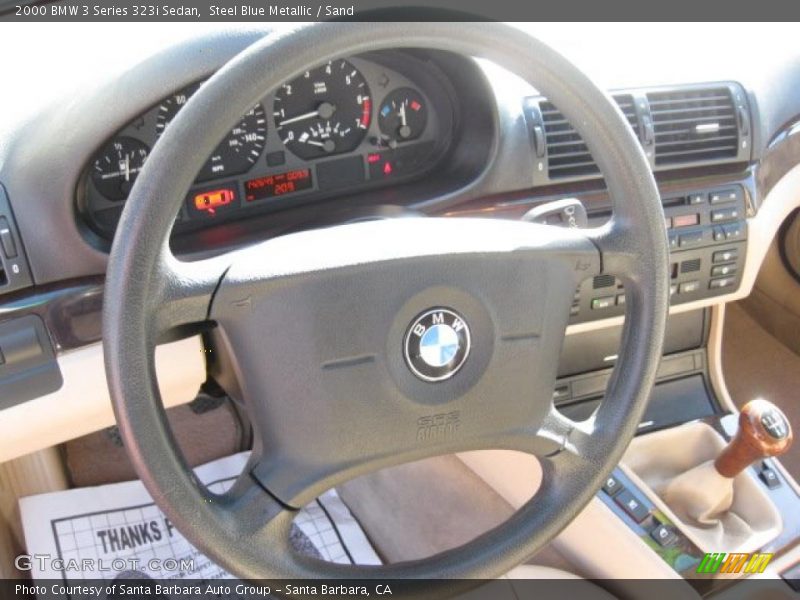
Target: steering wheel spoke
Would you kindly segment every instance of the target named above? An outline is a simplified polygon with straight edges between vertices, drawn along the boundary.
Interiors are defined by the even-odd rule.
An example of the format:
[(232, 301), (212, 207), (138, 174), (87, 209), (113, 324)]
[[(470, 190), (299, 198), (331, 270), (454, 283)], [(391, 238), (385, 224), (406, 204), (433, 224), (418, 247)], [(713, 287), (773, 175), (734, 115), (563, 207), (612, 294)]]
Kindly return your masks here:
[(259, 461), (251, 458), (243, 470), (233, 483), (231, 487), (223, 493), (211, 496), (209, 501), (216, 504), (229, 520), (232, 526), (242, 528), (241, 537), (268, 538), (272, 543), (277, 544), (286, 537), (281, 534), (288, 529), (287, 522), (295, 516), (295, 511), (285, 506), (264, 489), (252, 475), (252, 467)]
[(158, 266), (161, 285), (149, 299), (154, 307), (154, 318), (151, 323), (158, 335), (173, 329), (207, 320), (213, 296), (232, 260), (230, 254), (191, 262), (179, 260), (167, 250), (163, 254)]
[(561, 451), (570, 453), (581, 459), (585, 458), (589, 450), (594, 443), (594, 423), (593, 418), (580, 422), (576, 422), (563, 415), (555, 406), (551, 406), (550, 410), (537, 431), (537, 436), (558, 443)]

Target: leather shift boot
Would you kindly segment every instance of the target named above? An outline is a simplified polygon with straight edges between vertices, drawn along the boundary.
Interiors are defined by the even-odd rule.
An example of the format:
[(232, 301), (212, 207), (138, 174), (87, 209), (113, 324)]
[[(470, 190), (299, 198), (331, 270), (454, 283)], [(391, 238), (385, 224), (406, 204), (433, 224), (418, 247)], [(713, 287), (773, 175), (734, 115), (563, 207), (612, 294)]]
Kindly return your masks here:
[(704, 552), (751, 552), (759, 549), (778, 535), (782, 527), (782, 518), (761, 485), (748, 470), (732, 479), (721, 477), (712, 464), (726, 444), (724, 439), (708, 425), (701, 423), (691, 423), (635, 438), (622, 462), (645, 484), (643, 490), (658, 507)]
[(713, 461), (707, 461), (676, 477), (666, 485), (661, 494), (668, 506), (679, 516), (688, 523), (711, 527), (716, 525), (725, 514), (729, 512), (733, 502), (734, 485), (732, 479), (721, 476), (715, 467)]

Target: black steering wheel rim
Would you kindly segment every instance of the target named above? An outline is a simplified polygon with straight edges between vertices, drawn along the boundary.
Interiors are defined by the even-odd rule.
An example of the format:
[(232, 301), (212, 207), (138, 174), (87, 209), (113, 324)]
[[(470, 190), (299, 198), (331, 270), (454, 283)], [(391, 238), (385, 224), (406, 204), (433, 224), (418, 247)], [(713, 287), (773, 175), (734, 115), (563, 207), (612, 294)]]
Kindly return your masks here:
[[(254, 579), (322, 577), (331, 578), (424, 578), (428, 579), (493, 578), (521, 563), (565, 527), (586, 504), (621, 457), (643, 414), (659, 362), (668, 305), (668, 251), (657, 187), (641, 147), (616, 105), (575, 67), (550, 48), (511, 26), (481, 23), (331, 23), (306, 26), (266, 37), (238, 55), (208, 80), (179, 113), (152, 152), (131, 193), (119, 225), (110, 256), (106, 284), (103, 333), (107, 376), (117, 419), (132, 462), (156, 502), (191, 542), (239, 577)], [(211, 301), (231, 263), (224, 260), (196, 265), (176, 261), (168, 247), (169, 233), (183, 198), (206, 157), (235, 121), (271, 89), (326, 60), (387, 48), (431, 48), (488, 58), (524, 77), (559, 107), (584, 138), (605, 177), (615, 213), (609, 225), (585, 235), (598, 259), (598, 271), (618, 274), (626, 284), (626, 319), (618, 361), (602, 406), (591, 426), (591, 444), (585, 444), (580, 429), (560, 421), (555, 427), (563, 448), (575, 444), (580, 460), (566, 451), (542, 462), (546, 484), (535, 497), (504, 524), (464, 546), (423, 560), (387, 566), (346, 568), (294, 555), (286, 545), (275, 548), (275, 532), (286, 532), (294, 514), (282, 503), (245, 493), (220, 498), (206, 492), (183, 461), (165, 421), (154, 371), (154, 348), (160, 333), (172, 324), (202, 321), (211, 316)], [(515, 225), (511, 236), (525, 233)]]

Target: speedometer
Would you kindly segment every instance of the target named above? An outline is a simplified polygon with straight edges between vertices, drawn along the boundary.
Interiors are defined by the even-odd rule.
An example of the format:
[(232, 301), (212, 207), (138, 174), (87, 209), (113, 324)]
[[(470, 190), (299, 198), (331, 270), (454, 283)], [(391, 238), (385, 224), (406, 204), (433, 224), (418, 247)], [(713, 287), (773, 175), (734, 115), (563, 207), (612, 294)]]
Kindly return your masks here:
[(351, 151), (358, 147), (365, 136), (370, 123), (372, 106), (369, 90), (363, 75), (347, 60), (336, 60), (309, 71), (280, 87), (275, 95), (273, 110), (278, 133), (285, 146), (298, 157), (308, 160)]
[[(267, 128), (266, 115), (263, 107), (260, 103), (243, 116), (241, 120), (218, 145), (203, 167), (198, 175), (197, 180), (202, 181), (220, 177), (244, 173), (258, 160), (266, 144)], [(156, 125), (156, 133), (160, 136), (191, 95), (199, 88), (200, 84), (194, 84), (165, 100), (159, 107)]]

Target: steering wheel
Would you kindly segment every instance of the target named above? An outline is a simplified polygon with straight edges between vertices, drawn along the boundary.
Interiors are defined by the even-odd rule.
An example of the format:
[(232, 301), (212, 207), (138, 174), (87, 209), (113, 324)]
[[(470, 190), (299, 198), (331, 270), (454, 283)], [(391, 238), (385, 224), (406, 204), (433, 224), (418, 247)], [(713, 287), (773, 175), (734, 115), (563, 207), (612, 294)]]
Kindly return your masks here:
[[(131, 460), (154, 500), (189, 541), (235, 575), (248, 579), (297, 578), (426, 578), (425, 598), (433, 591), (452, 593), (455, 578), (495, 578), (523, 562), (557, 534), (586, 505), (619, 460), (640, 422), (660, 359), (668, 302), (668, 254), (663, 212), (651, 170), (633, 132), (616, 105), (573, 65), (547, 46), (514, 27), (484, 23), (386, 23), (321, 23), (267, 36), (239, 54), (208, 80), (181, 110), (153, 150), (127, 201), (110, 254), (105, 292), (103, 336), (108, 381), (119, 426)], [(202, 164), (232, 125), (268, 91), (330, 59), (388, 48), (431, 48), (487, 58), (523, 77), (555, 103), (583, 137), (604, 174), (613, 206), (613, 217), (604, 227), (582, 231), (501, 219), (417, 218), (362, 222), (291, 234), (218, 257), (191, 262), (178, 260), (169, 249), (168, 238), (179, 207)], [(382, 566), (342, 566), (301, 556), (291, 549), (288, 532), (296, 510), (330, 487), (369, 471), (430, 456), (484, 448), (514, 449), (539, 456), (544, 475), (539, 492), (506, 522), (465, 545), (422, 560)], [(185, 462), (167, 426), (154, 372), (154, 347), (164, 332), (201, 322), (213, 322), (213, 356), (227, 389), (246, 405), (257, 439), (246, 468), (228, 493), (214, 495), (199, 482)], [(553, 390), (572, 297), (580, 280), (608, 272), (624, 280), (626, 317), (619, 356), (603, 402), (592, 419), (576, 424), (554, 409)]]

